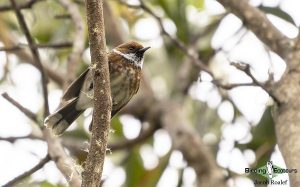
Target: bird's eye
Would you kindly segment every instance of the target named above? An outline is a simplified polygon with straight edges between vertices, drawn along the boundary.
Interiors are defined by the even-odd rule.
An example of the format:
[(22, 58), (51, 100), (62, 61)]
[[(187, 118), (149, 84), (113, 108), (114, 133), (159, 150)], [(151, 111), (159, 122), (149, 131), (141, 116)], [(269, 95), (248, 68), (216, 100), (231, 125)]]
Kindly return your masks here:
[(133, 47), (129, 47), (129, 50), (132, 51), (135, 49)]

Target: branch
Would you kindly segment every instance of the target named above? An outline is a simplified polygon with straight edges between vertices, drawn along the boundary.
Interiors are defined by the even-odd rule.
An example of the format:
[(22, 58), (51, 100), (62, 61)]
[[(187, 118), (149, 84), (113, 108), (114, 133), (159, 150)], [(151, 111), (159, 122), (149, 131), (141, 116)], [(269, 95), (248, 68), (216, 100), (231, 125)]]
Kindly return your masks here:
[(287, 54), (293, 46), (293, 42), (281, 33), (268, 19), (264, 13), (257, 8), (252, 6), (245, 0), (218, 0), (218, 2), (222, 4), (225, 8), (229, 9), (244, 22), (247, 27), (262, 41), (275, 52), (282, 57), (285, 58)]
[(6, 93), (2, 93), (2, 96), (13, 105), (17, 108), (26, 116), (33, 121), (37, 123), (38, 123), (38, 119), (36, 114), (35, 114), (31, 111), (28, 109), (24, 107), (15, 100), (12, 98)]
[(269, 87), (265, 84), (260, 83), (254, 76), (251, 72), (250, 69), (250, 65), (245, 63), (231, 63), (231, 65), (232, 65), (236, 68), (242, 71), (252, 79), (254, 85), (261, 87), (266, 93), (268, 93), (271, 98), (279, 105), (281, 104), (281, 102), (274, 94), (271, 88)]
[(40, 161), (40, 162), (31, 169), (18, 176), (2, 186), (3, 187), (9, 187), (13, 186), (22, 180), (31, 175), (40, 169), (44, 167), (44, 165), (50, 161), (51, 159), (48, 153), (46, 156), (46, 157), (41, 160)]
[(43, 130), (43, 136), (47, 142), (48, 148), (48, 152), (52, 159), (55, 163), (57, 167), (64, 176), (71, 187), (80, 187), (81, 185), (81, 178), (77, 171), (74, 160), (66, 154), (65, 150), (58, 138), (53, 136), (52, 132), (49, 129), (45, 128)]
[(92, 62), (94, 78), (94, 108), (93, 117), (92, 134), (89, 153), (87, 158), (86, 163), (84, 170), (82, 174), (83, 179), (82, 184), (83, 187), (97, 187), (100, 185), (107, 146), (108, 136), (110, 124), (112, 103), (111, 102), (110, 83), (109, 74), (108, 61), (106, 53), (105, 32), (103, 14), (103, 1), (101, 0), (96, 1), (92, 0), (86, 0), (86, 7), (87, 17), (89, 36), (90, 46), (90, 50)]
[(84, 22), (80, 14), (80, 12), (76, 4), (73, 2), (69, 0), (59, 0), (60, 3), (66, 8), (69, 13), (71, 17), (71, 19), (75, 27), (75, 37), (73, 40), (73, 44), (72, 53), (69, 55), (67, 63), (67, 69), (65, 83), (65, 87), (67, 87), (76, 77), (76, 69), (81, 59), (81, 56), (84, 50), (85, 39), (84, 32)]
[(34, 59), (36, 64), (37, 64), (38, 69), (40, 70), (42, 82), (42, 87), (44, 99), (44, 117), (45, 117), (49, 114), (49, 110), (48, 95), (47, 84), (48, 80), (41, 62), (39, 54), (37, 48), (34, 46), (36, 45), (33, 39), (27, 26), (24, 18), (21, 12), (20, 6), (19, 8), (16, 3), (15, 0), (11, 0), (12, 7), (14, 8), (18, 21), (24, 33), (28, 43)]
[(12, 137), (0, 137), (0, 141), (6, 141), (12, 143), (13, 143), (18, 140), (27, 139), (37, 139), (42, 140), (42, 138), (34, 135), (32, 134), (24, 136)]
[[(10, 30), (9, 31), (5, 23), (0, 19), (0, 39), (6, 48), (11, 48), (15, 46), (18, 46), (18, 41), (17, 43), (16, 38)], [(19, 58), (21, 63), (27, 63), (32, 65), (36, 68), (38, 69), (38, 68), (32, 55), (27, 49), (23, 48), (24, 49), (18, 50), (7, 51), (14, 54)], [(54, 70), (47, 65), (47, 63), (44, 63), (44, 68), (48, 76), (53, 80), (59, 85), (62, 86), (64, 79), (61, 75), (61, 73), (57, 70), (58, 69)]]
[[(48, 152), (51, 157), (57, 166), (58, 168), (65, 177), (69, 183), (71, 185), (69, 186), (79, 187), (81, 182), (78, 174), (75, 169), (73, 161), (66, 154), (63, 147), (58, 139), (54, 137), (48, 129), (44, 128), (43, 131), (43, 136), (47, 142), (48, 146)], [(16, 101), (14, 100), (5, 93), (3, 95), (4, 99), (5, 98), (10, 102), (28, 117), (31, 119), (34, 118), (31, 116), (36, 116), (36, 115), (32, 113), (32, 112), (25, 108)], [(34, 121), (38, 124), (38, 120)]]
[[(73, 43), (65, 41), (67, 42), (52, 43), (38, 44), (35, 45), (36, 48), (52, 48), (56, 49), (72, 47), (72, 44)], [(29, 46), (26, 44), (17, 44), (16, 46), (4, 47), (0, 47), (0, 51), (4, 51), (9, 52), (15, 51), (23, 49), (23, 48)]]
[(216, 80), (213, 80), (212, 83), (216, 84), (214, 85), (225, 90), (230, 90), (234, 88), (248, 86), (259, 86), (253, 83), (233, 83), (223, 84)]
[(142, 9), (156, 19), (161, 29), (161, 32), (170, 39), (172, 43), (188, 57), (191, 63), (192, 63), (201, 70), (209, 74), (213, 79), (212, 83), (216, 84), (215, 85), (224, 89), (230, 89), (241, 86), (253, 86), (253, 84), (252, 83), (248, 83), (228, 84), (223, 84), (218, 80), (216, 79), (211, 71), (206, 64), (201, 61), (197, 53), (194, 48), (189, 47), (185, 46), (185, 44), (178, 39), (170, 35), (165, 29), (163, 25), (162, 18), (157, 15), (141, 0), (139, 0), (140, 4), (141, 5), (132, 5), (120, 0), (117, 1), (129, 8), (139, 9), (138, 8)]

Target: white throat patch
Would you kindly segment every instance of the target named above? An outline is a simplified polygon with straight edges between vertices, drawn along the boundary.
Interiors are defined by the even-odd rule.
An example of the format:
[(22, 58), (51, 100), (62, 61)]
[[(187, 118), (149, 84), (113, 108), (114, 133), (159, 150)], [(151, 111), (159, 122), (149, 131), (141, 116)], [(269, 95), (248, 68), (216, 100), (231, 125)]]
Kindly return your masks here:
[(114, 51), (115, 53), (120, 55), (130, 61), (134, 63), (134, 65), (138, 66), (138, 67), (142, 68), (143, 64), (143, 57), (140, 61), (138, 57), (136, 57), (135, 53), (133, 53), (125, 54), (115, 49), (113, 49), (113, 53)]

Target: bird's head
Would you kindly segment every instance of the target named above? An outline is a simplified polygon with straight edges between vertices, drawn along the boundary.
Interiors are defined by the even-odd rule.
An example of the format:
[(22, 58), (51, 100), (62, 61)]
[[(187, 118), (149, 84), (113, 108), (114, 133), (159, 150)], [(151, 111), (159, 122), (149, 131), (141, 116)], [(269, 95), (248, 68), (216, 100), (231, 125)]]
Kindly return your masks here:
[(143, 62), (144, 52), (150, 48), (151, 47), (144, 47), (140, 44), (134, 41), (131, 41), (120, 45), (113, 49), (113, 52), (123, 57), (128, 60), (128, 62), (132, 63), (137, 66), (141, 68), (142, 68)]

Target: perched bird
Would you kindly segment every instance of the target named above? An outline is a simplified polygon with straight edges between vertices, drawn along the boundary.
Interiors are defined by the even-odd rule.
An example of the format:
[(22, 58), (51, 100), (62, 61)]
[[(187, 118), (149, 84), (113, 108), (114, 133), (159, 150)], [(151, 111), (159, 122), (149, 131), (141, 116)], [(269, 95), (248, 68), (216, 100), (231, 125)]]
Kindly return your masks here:
[[(131, 40), (130, 42), (125, 43), (118, 46), (108, 53), (108, 58), (110, 78), (110, 82), (112, 101), (112, 110), (111, 115), (112, 117), (130, 101), (134, 94), (136, 94), (139, 88), (143, 63), (144, 52), (151, 47), (144, 47), (140, 44)], [(62, 98), (61, 103), (64, 103), (55, 113), (48, 116), (45, 120), (44, 125), (52, 130), (55, 135), (61, 135), (79, 116), (82, 113), (88, 108), (93, 107), (93, 75), (91, 69), (87, 69), (74, 81), (71, 84), (67, 89)]]

